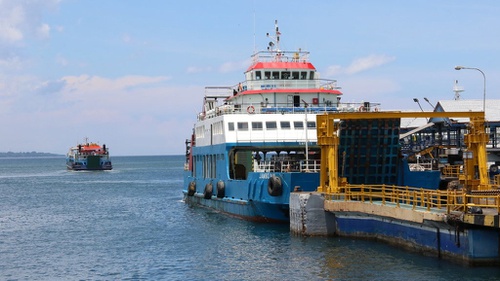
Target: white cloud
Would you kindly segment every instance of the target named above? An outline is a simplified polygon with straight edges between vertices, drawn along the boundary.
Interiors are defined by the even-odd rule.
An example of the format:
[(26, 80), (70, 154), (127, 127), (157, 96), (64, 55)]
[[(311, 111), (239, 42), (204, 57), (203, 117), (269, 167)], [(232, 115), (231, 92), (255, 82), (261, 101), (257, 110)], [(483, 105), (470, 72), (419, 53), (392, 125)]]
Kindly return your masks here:
[(25, 14), (24, 8), (20, 5), (15, 5), (13, 1), (0, 1), (0, 41), (8, 44), (20, 41), (24, 38), (23, 32), (21, 29), (26, 19)]
[(0, 67), (2, 67), (8, 70), (16, 70), (22, 67), (23, 63), (20, 58), (19, 56), (13, 55), (3, 58), (0, 54)]
[[(114, 78), (86, 75), (66, 76), (57, 80), (41, 81), (35, 77), (15, 77), (18, 79), (4, 80), (0, 75), (0, 109), (0, 128), (16, 133), (6, 135), (0, 138), (0, 151), (32, 151), (30, 150), (64, 153), (68, 147), (85, 136), (97, 141), (102, 141), (110, 146), (114, 155), (133, 155), (138, 153), (161, 154), (183, 151), (184, 142), (173, 136), (187, 137), (191, 133), (193, 118), (200, 108), (204, 87), (192, 87), (188, 86), (172, 87), (166, 83), (172, 78), (165, 76), (147, 76), (131, 75)], [(131, 147), (130, 143), (145, 144), (145, 147)], [(35, 134), (40, 140), (33, 144), (32, 138)], [(65, 132), (61, 134), (45, 134), (49, 132)], [(4, 90), (11, 94), (7, 95)]]
[(395, 57), (388, 56), (384, 55), (371, 55), (369, 56), (357, 59), (354, 61), (347, 67), (346, 72), (348, 74), (353, 74), (367, 70), (373, 68), (386, 64), (395, 60)]
[(47, 10), (57, 7), (59, 0), (28, 0), (24, 1), (6, 0), (0, 0), (0, 60), (6, 60), (11, 57), (17, 55), (18, 48), (22, 47), (24, 42), (27, 38), (34, 37), (44, 39), (49, 37), (51, 28), (48, 24), (42, 21), (42, 13)]
[(63, 66), (67, 66), (69, 63), (69, 61), (64, 57), (60, 55), (57, 55), (56, 58), (56, 63), (59, 65)]
[(203, 67), (195, 66), (191, 66), (187, 68), (186, 73), (191, 74), (207, 72), (211, 71), (213, 69), (210, 67)]
[(39, 38), (43, 38), (44, 39), (49, 37), (50, 33), (50, 26), (47, 24), (44, 23), (39, 26), (38, 26), (37, 30), (37, 34)]
[(132, 38), (131, 35), (127, 34), (123, 34), (122, 37), (122, 41), (125, 43), (130, 43), (132, 42)]
[(167, 76), (161, 76), (153, 77), (133, 75), (126, 76), (115, 79), (106, 78), (104, 77), (84, 75), (78, 76), (69, 76), (61, 78), (66, 82), (66, 90), (70, 90), (72, 92), (78, 92), (87, 95), (96, 94), (100, 94), (104, 92), (125, 91), (129, 90), (131, 88), (150, 87), (152, 85), (170, 80), (171, 78)]
[(335, 65), (327, 67), (326, 74), (329, 76), (335, 76), (341, 74), (354, 74), (362, 72), (391, 62), (395, 60), (396, 58), (392, 56), (382, 55), (371, 55), (356, 59), (348, 66), (345, 68), (339, 65)]
[(334, 77), (340, 74), (342, 74), (343, 70), (341, 66), (339, 65), (335, 65), (327, 67), (326, 72), (325, 74), (330, 77)]
[(245, 69), (251, 64), (251, 60), (249, 59), (245, 60), (236, 62), (227, 62), (223, 64), (219, 67), (219, 71), (223, 73), (225, 73)]

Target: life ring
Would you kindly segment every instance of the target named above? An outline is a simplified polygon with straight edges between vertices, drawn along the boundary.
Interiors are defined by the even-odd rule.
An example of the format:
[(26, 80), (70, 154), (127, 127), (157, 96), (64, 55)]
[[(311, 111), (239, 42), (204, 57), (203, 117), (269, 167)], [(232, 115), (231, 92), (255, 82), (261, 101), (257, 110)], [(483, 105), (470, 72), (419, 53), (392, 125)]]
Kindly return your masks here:
[(268, 182), (268, 191), (269, 195), (274, 196), (278, 196), (282, 195), (283, 191), (282, 182), (280, 177), (275, 176), (271, 176), (271, 177)]
[(251, 105), (252, 106), (248, 106), (247, 108), (247, 112), (250, 114), (254, 114), (255, 112), (255, 107)]
[(365, 107), (364, 106), (360, 106), (358, 109), (359, 112), (364, 112), (365, 111)]
[(188, 187), (188, 191), (187, 195), (189, 196), (193, 196), (195, 194), (196, 190), (196, 185), (195, 181), (194, 181), (190, 182), (190, 183)]
[(205, 187), (204, 192), (203, 194), (205, 199), (211, 199), (213, 191), (213, 187), (211, 183), (207, 183)]
[(374, 111), (377, 112), (379, 111), (379, 108), (377, 107), (375, 107)]
[(225, 185), (223, 181), (221, 180), (217, 182), (217, 198), (221, 198), (225, 197)]

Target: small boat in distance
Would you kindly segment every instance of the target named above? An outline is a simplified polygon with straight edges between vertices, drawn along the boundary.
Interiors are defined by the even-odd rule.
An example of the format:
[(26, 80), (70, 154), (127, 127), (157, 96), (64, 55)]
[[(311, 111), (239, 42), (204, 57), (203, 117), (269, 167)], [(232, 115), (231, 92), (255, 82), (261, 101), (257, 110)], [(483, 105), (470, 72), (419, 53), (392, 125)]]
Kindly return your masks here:
[(73, 170), (77, 171), (82, 170), (112, 170), (112, 163), (109, 156), (109, 151), (105, 144), (101, 146), (100, 144), (88, 142), (88, 139), (86, 138), (85, 142), (76, 146), (70, 148), (67, 154), (66, 161), (67, 167), (69, 170)]

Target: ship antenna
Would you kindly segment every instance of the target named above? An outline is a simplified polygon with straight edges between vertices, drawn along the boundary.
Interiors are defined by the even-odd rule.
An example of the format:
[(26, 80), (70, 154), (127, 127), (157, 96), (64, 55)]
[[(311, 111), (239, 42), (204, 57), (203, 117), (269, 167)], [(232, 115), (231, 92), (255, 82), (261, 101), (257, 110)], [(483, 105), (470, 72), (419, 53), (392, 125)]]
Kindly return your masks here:
[(276, 35), (272, 36), (268, 33), (266, 35), (273, 41), (269, 42), (268, 50), (276, 53), (276, 58), (278, 61), (281, 55), (280, 45), (280, 37), (281, 33), (280, 33), (277, 20), (275, 20), (275, 34)]
[(254, 55), (257, 51), (256, 46), (256, 22), (255, 18), (256, 20), (255, 13), (255, 2), (254, 0), (253, 7), (254, 5), (253, 10), (253, 27), (254, 31), (253, 29), (254, 45)]

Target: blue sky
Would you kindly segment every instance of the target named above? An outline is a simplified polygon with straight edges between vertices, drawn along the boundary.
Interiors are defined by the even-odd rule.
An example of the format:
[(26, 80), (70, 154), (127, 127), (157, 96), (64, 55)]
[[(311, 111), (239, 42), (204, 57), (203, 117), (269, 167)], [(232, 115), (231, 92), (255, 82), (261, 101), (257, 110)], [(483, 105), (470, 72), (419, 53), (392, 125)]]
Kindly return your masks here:
[[(190, 136), (197, 112), (201, 109), (204, 87), (234, 85), (241, 81), (252, 51), (264, 49), (268, 44), (267, 32), (274, 32), (274, 19), (278, 21), (282, 33), (281, 48), (287, 50), (305, 49), (311, 52), (310, 59), (324, 78), (336, 79), (344, 94), (342, 101), (369, 101), (382, 103), (382, 109), (419, 109), (413, 98), (428, 98), (432, 103), (453, 98), (453, 84), (456, 79), (463, 88), (462, 99), (482, 99), (483, 77), (475, 70), (453, 70), (456, 65), (481, 68), (487, 79), (487, 99), (497, 99), (500, 86), (500, 2), (495, 0), (471, 1), (452, 0), (430, 1), (337, 1), (331, 0), (294, 1), (233, 1), (95, 0), (0, 0), (0, 151), (34, 151), (64, 154), (73, 145), (87, 137), (111, 148), (112, 155), (168, 155), (184, 153), (184, 140)], [(430, 111), (432, 107), (423, 101), (422, 108)]]

